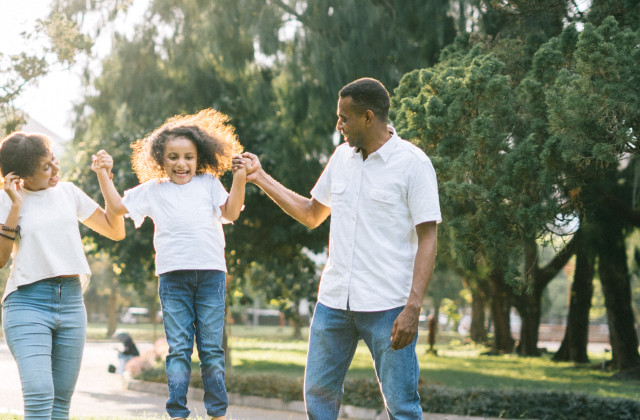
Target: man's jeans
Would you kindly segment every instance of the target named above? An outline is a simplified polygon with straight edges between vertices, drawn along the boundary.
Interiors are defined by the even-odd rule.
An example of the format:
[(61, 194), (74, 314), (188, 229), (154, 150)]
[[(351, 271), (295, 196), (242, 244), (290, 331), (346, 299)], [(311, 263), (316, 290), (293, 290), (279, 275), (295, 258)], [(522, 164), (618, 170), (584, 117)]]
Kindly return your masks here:
[(68, 419), (71, 398), (76, 384), (81, 364), (86, 334), (86, 312), (83, 300), (81, 286), (78, 277), (66, 278), (58, 277), (44, 280), (20, 287), (8, 296), (3, 305), (3, 325), (6, 341), (11, 352), (17, 363), (21, 381), (24, 400), (24, 419)]
[(400, 350), (392, 350), (390, 339), (393, 324), (403, 307), (378, 312), (356, 312), (333, 309), (317, 303), (311, 325), (305, 377), (305, 401), (308, 418), (312, 420), (324, 420), (337, 419), (343, 394), (343, 383), (360, 338), (364, 339), (371, 353), (375, 366), (377, 378), (380, 385), (388, 415), (391, 420), (422, 419), (422, 412), (417, 389), (419, 370), (415, 349), (417, 337), (410, 345)]
[(187, 394), (191, 373), (191, 359), (195, 337), (200, 363), (204, 392), (204, 403), (207, 414), (213, 417), (225, 415), (228, 404), (228, 399), (225, 384), (225, 358), (222, 341), (225, 305), (226, 277), (224, 272), (215, 270), (182, 270), (160, 274), (159, 279), (159, 292), (162, 308), (164, 326), (169, 348), (169, 353), (166, 358), (166, 369), (169, 391), (169, 398), (166, 404), (167, 413), (172, 417), (189, 417), (190, 411), (187, 407)]

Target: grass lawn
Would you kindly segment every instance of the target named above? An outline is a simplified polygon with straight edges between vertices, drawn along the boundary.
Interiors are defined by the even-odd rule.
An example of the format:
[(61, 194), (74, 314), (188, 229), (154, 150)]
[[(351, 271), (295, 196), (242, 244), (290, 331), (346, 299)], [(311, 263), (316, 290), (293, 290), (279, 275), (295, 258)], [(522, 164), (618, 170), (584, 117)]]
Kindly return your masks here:
[[(435, 356), (426, 352), (426, 332), (421, 332), (417, 349), (421, 370), (421, 379), (425, 384), (438, 385), (460, 389), (482, 388), (487, 389), (521, 389), (531, 391), (562, 391), (581, 392), (604, 397), (621, 397), (640, 401), (640, 382), (610, 380), (613, 373), (586, 366), (576, 366), (572, 363), (559, 363), (551, 361), (552, 353), (536, 358), (525, 358), (514, 355), (491, 356), (481, 355), (487, 348), (470, 344), (462, 344), (459, 336), (444, 332), (439, 334), (436, 347), (439, 355)], [(236, 375), (279, 375), (301, 380), (303, 376), (307, 346), (307, 330), (303, 330), (302, 340), (291, 340), (292, 330), (288, 327), (256, 327), (233, 325), (229, 329), (229, 337), (232, 365), (230, 373)], [(347, 379), (375, 378), (370, 356), (365, 345), (361, 343), (358, 347)], [(163, 336), (162, 326), (157, 324), (155, 333), (151, 324), (133, 324), (121, 326), (139, 341)], [(104, 337), (106, 330), (104, 326), (90, 325), (88, 334), (89, 338), (100, 339)], [(594, 366), (611, 356), (602, 352), (589, 355)]]
[[(577, 367), (572, 363), (558, 363), (551, 360), (552, 353), (536, 358), (525, 358), (514, 355), (490, 356), (480, 355), (488, 349), (481, 346), (463, 345), (459, 339), (442, 333), (437, 343), (438, 356), (427, 354), (423, 336), (419, 341), (417, 349), (421, 371), (421, 378), (424, 383), (462, 389), (478, 388), (491, 389), (522, 389), (530, 391), (562, 391), (581, 392), (606, 397), (621, 397), (640, 401), (640, 382), (616, 381), (610, 379), (612, 373), (587, 366)], [(275, 332), (261, 337), (252, 336), (249, 327), (233, 327), (230, 342), (233, 374), (252, 374), (281, 375), (302, 378), (306, 353), (306, 339), (297, 341), (288, 339), (282, 332)], [(373, 378), (375, 374), (369, 353), (364, 343), (360, 343), (348, 374), (347, 379)], [(595, 366), (605, 358), (605, 353), (591, 353), (590, 358)]]
[[(563, 391), (580, 392), (607, 397), (622, 397), (640, 401), (640, 382), (610, 380), (612, 372), (593, 369), (589, 366), (576, 366), (571, 363), (559, 363), (551, 361), (551, 353), (538, 358), (523, 358), (516, 355), (486, 356), (481, 354), (486, 351), (485, 347), (461, 343), (459, 336), (444, 332), (439, 334), (437, 344), (438, 356), (431, 355), (426, 353), (426, 332), (420, 332), (418, 351), (422, 381), (427, 384), (439, 385), (461, 389), (479, 388), (494, 389), (511, 389), (515, 388), (533, 391)], [(229, 330), (232, 365), (230, 372), (237, 375), (250, 374), (281, 375), (293, 378), (303, 378), (307, 346), (307, 329), (303, 330), (302, 340), (291, 340), (292, 330), (288, 327), (256, 327), (232, 325)], [(374, 373), (370, 356), (365, 345), (360, 343), (348, 374), (347, 379), (374, 378)], [(164, 336), (162, 325), (140, 324), (119, 325), (122, 330), (128, 331), (138, 341), (148, 341)], [(106, 332), (105, 325), (89, 324), (88, 339), (104, 339)], [(610, 354), (590, 353), (590, 358), (595, 366), (604, 359), (610, 358)]]

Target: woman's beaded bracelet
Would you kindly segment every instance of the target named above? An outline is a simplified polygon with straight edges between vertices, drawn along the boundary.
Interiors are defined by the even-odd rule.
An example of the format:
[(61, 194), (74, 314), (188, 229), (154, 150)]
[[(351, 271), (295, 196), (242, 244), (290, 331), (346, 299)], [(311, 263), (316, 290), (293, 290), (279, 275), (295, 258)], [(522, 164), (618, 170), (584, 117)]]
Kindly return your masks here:
[(14, 232), (18, 233), (20, 230), (20, 226), (18, 225), (14, 228), (3, 225), (2, 228), (2, 230), (7, 231)]

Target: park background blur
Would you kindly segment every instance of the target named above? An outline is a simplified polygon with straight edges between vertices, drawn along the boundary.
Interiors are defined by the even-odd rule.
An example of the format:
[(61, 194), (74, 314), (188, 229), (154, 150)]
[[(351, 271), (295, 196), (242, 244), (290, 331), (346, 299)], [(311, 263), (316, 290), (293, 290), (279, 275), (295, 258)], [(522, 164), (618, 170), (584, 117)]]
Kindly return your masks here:
[[(228, 114), (245, 149), (257, 153), (268, 172), (296, 192), (307, 195), (341, 137), (335, 130), (335, 107), (339, 88), (357, 77), (372, 76), (385, 83), (392, 96), (391, 120), (401, 136), (425, 150), (438, 174), (443, 221), (439, 228), (437, 265), (424, 304), (423, 323), (433, 314), (441, 334), (495, 356), (543, 357), (587, 367), (593, 364), (637, 381), (640, 376), (638, 337), (640, 298), (640, 203), (638, 135), (640, 128), (640, 4), (633, 0), (412, 0), (408, 1), (196, 0), (105, 0), (94, 2), (59, 0), (50, 2), (48, 13), (24, 35), (38, 47), (0, 56), (0, 117), (7, 134), (33, 121), (21, 106), (20, 97), (54, 70), (75, 73), (82, 87), (70, 113), (71, 139), (61, 138), (62, 175), (101, 202), (98, 184), (89, 167), (92, 154), (103, 147), (115, 157), (114, 181), (120, 192), (138, 184), (130, 164), (130, 144), (173, 115), (212, 107)], [(312, 313), (321, 269), (326, 257), (328, 222), (312, 231), (290, 219), (257, 188), (248, 187), (245, 210), (236, 224), (225, 226), (228, 264), (228, 326), (275, 322), (299, 340)], [(85, 230), (85, 243), (94, 275), (85, 297), (90, 321), (104, 325), (104, 338), (112, 337), (129, 308), (145, 308), (150, 315), (159, 312), (153, 263), (152, 226), (149, 220), (138, 231), (127, 221), (127, 239), (116, 244)], [(604, 358), (589, 353), (589, 343), (605, 343)], [(552, 354), (545, 353), (543, 342), (557, 342)], [(135, 12), (140, 18), (134, 21), (126, 17)], [(229, 187), (228, 174), (221, 179)]]

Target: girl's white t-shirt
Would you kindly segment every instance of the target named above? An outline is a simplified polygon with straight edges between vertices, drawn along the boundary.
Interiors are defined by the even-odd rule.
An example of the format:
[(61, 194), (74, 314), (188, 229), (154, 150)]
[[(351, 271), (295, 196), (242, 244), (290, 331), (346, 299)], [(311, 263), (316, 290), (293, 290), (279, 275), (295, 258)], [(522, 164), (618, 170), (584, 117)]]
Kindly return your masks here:
[(222, 225), (225, 221), (222, 217), (220, 208), (226, 201), (229, 195), (218, 178), (210, 174), (201, 174), (193, 177), (189, 183), (178, 185), (167, 179), (153, 179), (124, 192), (123, 203), (127, 210), (137, 229), (148, 215), (155, 224), (154, 243), (156, 254), (156, 275), (178, 270), (217, 270), (226, 271), (226, 263), (224, 254), (225, 240)]
[[(82, 222), (91, 216), (99, 207), (97, 203), (71, 182), (61, 182), (57, 185), (40, 191), (21, 190), (23, 201), (19, 216), (20, 236), (16, 238), (12, 253), (13, 259), (8, 280), (2, 300), (19, 287), (52, 277), (67, 275), (79, 275), (84, 291), (89, 282), (90, 270), (82, 244), (78, 221)], [(12, 200), (3, 191), (0, 195), (0, 220), (4, 225), (12, 205)]]

